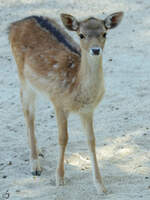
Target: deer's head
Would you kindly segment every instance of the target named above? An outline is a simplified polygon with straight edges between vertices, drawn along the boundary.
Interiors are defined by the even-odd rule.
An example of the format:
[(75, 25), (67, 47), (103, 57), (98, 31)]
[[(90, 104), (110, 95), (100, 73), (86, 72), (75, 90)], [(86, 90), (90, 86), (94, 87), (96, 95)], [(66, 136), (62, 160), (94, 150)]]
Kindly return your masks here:
[(78, 21), (71, 15), (65, 14), (61, 14), (61, 18), (64, 25), (68, 30), (72, 31), (76, 31), (80, 39), (80, 43), (81, 51), (85, 51), (91, 56), (98, 56), (102, 55), (103, 50), (106, 39), (107, 34), (108, 30), (109, 30), (118, 26), (121, 21), (123, 16), (123, 12), (117, 12), (108, 16), (103, 20), (97, 18), (91, 17), (86, 19), (82, 21)]

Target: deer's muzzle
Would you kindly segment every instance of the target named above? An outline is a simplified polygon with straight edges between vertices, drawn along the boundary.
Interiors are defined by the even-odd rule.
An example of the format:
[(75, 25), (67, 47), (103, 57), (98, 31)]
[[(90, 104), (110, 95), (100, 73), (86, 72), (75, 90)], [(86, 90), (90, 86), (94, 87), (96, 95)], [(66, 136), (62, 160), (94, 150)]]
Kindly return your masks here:
[(98, 56), (102, 54), (102, 49), (99, 47), (94, 47), (90, 49), (90, 55), (94, 56)]

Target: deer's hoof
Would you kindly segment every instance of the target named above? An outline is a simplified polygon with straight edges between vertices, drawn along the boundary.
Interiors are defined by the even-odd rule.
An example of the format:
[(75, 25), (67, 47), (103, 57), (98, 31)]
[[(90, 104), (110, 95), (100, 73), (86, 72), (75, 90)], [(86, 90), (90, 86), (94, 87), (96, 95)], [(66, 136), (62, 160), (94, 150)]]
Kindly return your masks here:
[(63, 186), (64, 184), (64, 177), (57, 177), (56, 180), (56, 186)]
[(33, 176), (40, 176), (41, 175), (41, 171), (35, 170), (37, 171), (33, 171), (31, 172)]
[(33, 176), (40, 176), (42, 171), (41, 167), (40, 166), (39, 160), (37, 159), (31, 159), (31, 172)]
[(39, 154), (39, 158), (40, 157), (44, 158), (44, 154), (40, 152)]
[(104, 185), (97, 182), (95, 184), (98, 195), (99, 194), (103, 193), (106, 194), (108, 193), (107, 190)]

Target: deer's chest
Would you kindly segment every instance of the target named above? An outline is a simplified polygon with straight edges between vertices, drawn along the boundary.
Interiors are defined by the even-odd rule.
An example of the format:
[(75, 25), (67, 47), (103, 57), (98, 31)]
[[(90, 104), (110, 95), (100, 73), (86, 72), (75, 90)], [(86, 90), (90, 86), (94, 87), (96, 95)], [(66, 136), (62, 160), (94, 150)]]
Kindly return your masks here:
[(89, 79), (90, 80), (86, 81), (85, 82), (79, 89), (78, 93), (75, 98), (74, 100), (78, 105), (80, 111), (87, 112), (94, 109), (100, 101), (104, 93), (104, 84), (103, 80), (99, 79), (92, 81)]

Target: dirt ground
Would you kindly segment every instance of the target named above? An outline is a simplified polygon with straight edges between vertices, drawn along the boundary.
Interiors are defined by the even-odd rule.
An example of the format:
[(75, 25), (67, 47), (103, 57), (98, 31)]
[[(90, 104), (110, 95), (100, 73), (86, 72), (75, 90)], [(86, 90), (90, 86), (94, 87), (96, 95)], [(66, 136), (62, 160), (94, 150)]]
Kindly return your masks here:
[[(100, 199), (107, 200), (150, 200), (150, 4), (149, 0), (107, 0), (103, 1), (99, 0), (39, 0), (0, 0), (0, 139), (0, 200), (10, 199), (11, 200), (75, 200), (96, 200)], [(30, 15), (46, 15), (54, 18), (61, 23), (59, 17), (60, 13), (69, 13), (80, 19), (88, 16), (92, 16), (104, 18), (109, 14), (120, 10), (124, 11), (125, 15), (123, 21), (120, 26), (109, 32), (105, 48), (103, 64), (105, 75), (106, 95), (96, 110), (94, 120), (97, 145), (97, 155), (102, 175), (106, 186), (109, 191), (107, 195), (102, 194), (98, 195), (92, 181), (91, 164), (88, 153), (86, 141), (78, 116), (72, 115), (69, 120), (69, 143), (67, 148), (65, 161), (66, 179), (65, 187), (55, 187), (55, 172), (58, 152), (56, 120), (53, 107), (49, 102), (40, 97), (37, 106), (36, 131), (39, 145), (45, 157), (40, 159), (43, 170), (42, 175), (37, 178), (33, 178), (30, 173), (29, 158), (29, 151), (27, 142), (26, 131), (19, 95), (19, 83), (16, 66), (10, 50), (7, 33), (7, 28), (10, 23), (14, 21)], [(71, 34), (76, 39), (75, 34)]]

